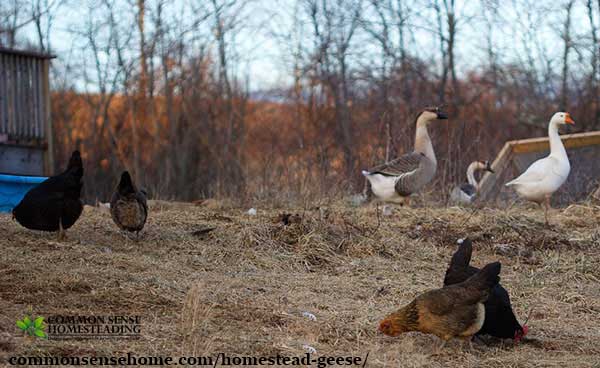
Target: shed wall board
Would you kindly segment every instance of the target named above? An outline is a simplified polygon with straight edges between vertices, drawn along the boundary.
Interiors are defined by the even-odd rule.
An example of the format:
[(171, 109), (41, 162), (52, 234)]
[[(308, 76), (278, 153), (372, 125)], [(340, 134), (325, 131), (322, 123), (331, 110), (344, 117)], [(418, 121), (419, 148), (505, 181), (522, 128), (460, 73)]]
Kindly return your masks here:
[(45, 162), (44, 157), (45, 150), (43, 148), (33, 147), (25, 147), (10, 145), (4, 145), (0, 144), (0, 173), (24, 175), (33, 175), (40, 176), (44, 175)]

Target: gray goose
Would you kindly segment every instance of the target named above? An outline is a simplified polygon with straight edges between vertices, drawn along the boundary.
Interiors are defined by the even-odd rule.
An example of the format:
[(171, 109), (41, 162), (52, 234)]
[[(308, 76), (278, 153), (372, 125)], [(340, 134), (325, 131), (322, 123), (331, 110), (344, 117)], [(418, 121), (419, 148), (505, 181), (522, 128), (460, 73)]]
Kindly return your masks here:
[(480, 184), (475, 177), (475, 172), (481, 170), (494, 173), (492, 169), (489, 161), (474, 161), (467, 167), (467, 183), (464, 183), (455, 187), (451, 193), (451, 198), (452, 202), (462, 204), (469, 204), (473, 202), (480, 188)]
[(380, 202), (399, 203), (408, 203), (408, 197), (412, 194), (418, 192), (433, 179), (437, 168), (437, 162), (430, 137), (427, 130), (429, 123), (435, 120), (448, 119), (447, 115), (438, 107), (424, 108), (416, 117), (416, 129), (414, 151), (383, 164), (361, 172), (368, 179), (367, 197), (375, 196)]
[(116, 190), (112, 197), (110, 204), (110, 210), (112, 219), (120, 229), (136, 233), (136, 239), (139, 235), (139, 233), (143, 228), (147, 218), (148, 209), (147, 204), (147, 193), (143, 190), (138, 190), (133, 183), (130, 175), (128, 171), (123, 171), (121, 178)]

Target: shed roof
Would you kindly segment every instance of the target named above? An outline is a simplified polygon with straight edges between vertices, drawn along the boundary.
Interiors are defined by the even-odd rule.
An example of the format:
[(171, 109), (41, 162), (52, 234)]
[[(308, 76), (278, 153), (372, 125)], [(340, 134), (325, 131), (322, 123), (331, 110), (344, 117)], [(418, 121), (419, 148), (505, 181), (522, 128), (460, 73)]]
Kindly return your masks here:
[(49, 59), (56, 58), (56, 55), (35, 51), (29, 50), (21, 50), (13, 49), (2, 47), (0, 45), (0, 54), (3, 54), (16, 55), (34, 58), (41, 59)]

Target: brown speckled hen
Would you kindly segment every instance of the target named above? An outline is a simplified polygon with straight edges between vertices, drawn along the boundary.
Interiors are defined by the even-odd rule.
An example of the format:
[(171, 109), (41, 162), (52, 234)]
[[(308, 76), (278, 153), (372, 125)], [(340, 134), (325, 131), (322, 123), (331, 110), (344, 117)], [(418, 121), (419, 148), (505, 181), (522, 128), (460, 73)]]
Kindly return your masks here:
[(139, 233), (143, 228), (147, 218), (148, 210), (145, 190), (138, 190), (134, 184), (128, 171), (124, 171), (115, 192), (112, 197), (110, 204), (110, 210), (112, 219), (120, 229), (136, 233), (136, 239), (139, 235)]
[(432, 290), (418, 296), (408, 305), (393, 313), (380, 322), (379, 330), (383, 333), (390, 336), (397, 336), (405, 332), (416, 331), (435, 335), (442, 339), (442, 344), (438, 349), (442, 348), (449, 339), (456, 338), (462, 339), (470, 343), (472, 336), (480, 330), (485, 320), (485, 312), (484, 303), (487, 299), (492, 287), (498, 283), (501, 266), (498, 261), (487, 265), (480, 271), (464, 282), (439, 289)]
[(65, 230), (71, 227), (79, 218), (83, 209), (83, 204), (80, 197), (82, 187), (83, 167), (80, 151), (73, 151), (67, 168), (63, 173), (49, 178), (30, 190), (13, 210), (13, 216), (20, 224), (28, 229), (46, 231), (58, 231), (58, 240), (65, 239)]

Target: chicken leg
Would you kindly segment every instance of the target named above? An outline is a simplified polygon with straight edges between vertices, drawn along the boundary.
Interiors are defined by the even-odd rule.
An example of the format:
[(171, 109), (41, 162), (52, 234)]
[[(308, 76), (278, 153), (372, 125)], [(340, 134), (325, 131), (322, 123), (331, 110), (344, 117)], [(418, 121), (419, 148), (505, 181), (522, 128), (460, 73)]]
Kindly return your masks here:
[(62, 241), (66, 239), (66, 235), (62, 225), (62, 219), (59, 218), (59, 226), (58, 237), (58, 241)]
[(463, 350), (466, 344), (467, 345), (468, 343), (469, 348), (469, 352), (473, 352), (473, 344), (472, 342), (473, 336), (467, 336), (462, 338), (463, 342)]
[(435, 350), (433, 354), (434, 355), (440, 355), (448, 340), (442, 338), (441, 343)]
[(546, 196), (545, 201), (545, 223), (547, 227), (551, 227), (550, 226), (548, 218), (548, 212), (550, 208), (550, 196)]

